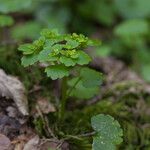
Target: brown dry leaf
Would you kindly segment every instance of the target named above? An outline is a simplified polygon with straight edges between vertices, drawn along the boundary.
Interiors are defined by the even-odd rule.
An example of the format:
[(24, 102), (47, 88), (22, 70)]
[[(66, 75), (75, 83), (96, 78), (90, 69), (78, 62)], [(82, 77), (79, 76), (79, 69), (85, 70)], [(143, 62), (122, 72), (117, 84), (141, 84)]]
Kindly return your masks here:
[(40, 141), (39, 136), (35, 135), (37, 136), (35, 136), (26, 143), (23, 149), (24, 150), (39, 150), (38, 146), (39, 142)]
[(43, 98), (39, 98), (37, 101), (37, 103), (41, 110), (43, 114), (47, 114), (51, 112), (55, 112), (56, 110), (53, 104), (48, 101), (47, 99)]
[(21, 129), (22, 134), (18, 136), (12, 141), (11, 142), (14, 146), (15, 148), (12, 150), (23, 150), (23, 149), (25, 145), (29, 140), (30, 139), (32, 139), (35, 135), (35, 134), (31, 129), (31, 128), (26, 127), (28, 126), (23, 126)]
[(22, 83), (16, 78), (6, 74), (1, 68), (0, 71), (0, 96), (8, 98), (13, 99), (15, 103), (18, 108), (19, 111), (24, 115), (28, 115), (28, 103), (27, 98), (25, 94), (25, 89)]
[(23, 150), (24, 144), (24, 142), (18, 142), (20, 143), (15, 144), (15, 146), (14, 150)]
[(1, 134), (0, 135), (0, 150), (8, 150), (11, 144), (10, 139), (9, 141), (9, 137), (8, 139), (5, 135)]
[[(51, 148), (53, 150), (57, 149), (57, 148), (59, 144), (60, 143), (54, 142), (50, 142), (48, 141), (43, 144), (41, 144), (40, 149), (41, 150), (48, 150), (46, 149)], [(60, 150), (60, 149), (59, 148), (59, 150)]]
[(69, 150), (69, 145), (66, 141), (54, 139), (42, 139), (39, 147), (40, 149), (41, 150), (48, 150), (48, 148), (54, 149), (55, 150), (55, 149), (58, 150)]

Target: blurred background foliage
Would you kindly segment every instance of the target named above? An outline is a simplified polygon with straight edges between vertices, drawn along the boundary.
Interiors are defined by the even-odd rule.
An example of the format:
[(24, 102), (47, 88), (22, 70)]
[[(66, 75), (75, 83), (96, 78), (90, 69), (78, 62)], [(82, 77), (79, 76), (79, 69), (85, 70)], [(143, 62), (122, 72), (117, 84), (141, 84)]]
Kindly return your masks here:
[[(150, 83), (150, 5), (150, 0), (74, 0), (0, 0), (0, 67), (5, 69), (8, 73), (19, 76), (24, 82), (27, 88), (30, 89), (33, 85), (38, 83), (43, 84), (47, 83), (47, 81), (42, 81), (45, 77), (38, 68), (28, 69), (24, 69), (20, 64), (20, 53), (16, 50), (19, 44), (25, 41), (31, 41), (37, 38), (42, 28), (57, 28), (60, 32), (65, 33), (76, 32), (85, 34), (85, 35), (101, 39), (103, 44), (100, 48), (96, 48), (92, 51), (95, 56), (105, 57), (112, 56), (123, 61), (126, 65), (135, 71), (146, 81)], [(101, 112), (106, 112), (112, 110), (110, 113), (120, 118), (125, 118), (124, 123), (125, 129), (125, 141), (121, 148), (128, 150), (142, 150), (149, 150), (150, 148), (149, 136), (150, 136), (149, 130), (141, 128), (137, 126), (137, 120), (133, 123), (132, 116), (125, 108), (129, 107), (125, 100), (116, 104), (112, 104), (109, 102), (103, 102), (107, 107), (102, 107)], [(142, 118), (142, 114), (140, 120), (142, 123), (147, 121), (147, 115)], [(128, 96), (128, 100), (134, 101), (134, 99)], [(90, 111), (96, 111), (94, 106), (94, 110), (90, 107)], [(96, 108), (99, 108), (100, 103)], [(36, 78), (32, 79), (34, 75)]]
[[(96, 55), (105, 57), (109, 56), (113, 56), (123, 60), (127, 64), (140, 74), (146, 81), (150, 82), (149, 70), (150, 64), (150, 58), (149, 60), (150, 52), (149, 48), (150, 34), (150, 26), (149, 22), (150, 14), (150, 0), (98, 0), (94, 3), (93, 0), (27, 0), (0, 0), (0, 27), (9, 26), (15, 23), (11, 28), (10, 32), (12, 39), (14, 39), (18, 42), (25, 40), (32, 40), (37, 38), (42, 27), (43, 28), (57, 28), (61, 33), (72, 32), (83, 33), (89, 36), (94, 36), (98, 37), (103, 41), (103, 45), (100, 49), (96, 49)], [(12, 15), (12, 19), (10, 16), (7, 15)]]

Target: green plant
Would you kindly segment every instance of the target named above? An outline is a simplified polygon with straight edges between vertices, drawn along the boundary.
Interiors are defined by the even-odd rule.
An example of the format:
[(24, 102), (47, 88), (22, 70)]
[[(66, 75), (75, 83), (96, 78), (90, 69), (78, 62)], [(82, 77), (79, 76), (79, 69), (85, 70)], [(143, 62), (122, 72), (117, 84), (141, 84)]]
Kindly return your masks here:
[[(88, 68), (83, 68), (84, 70), (83, 72), (81, 69), (81, 65), (82, 66), (88, 64), (91, 60), (90, 56), (82, 50), (80, 50), (90, 45), (94, 45), (94, 41), (90, 40), (86, 37), (82, 35), (73, 34), (71, 35), (61, 35), (56, 31), (51, 31), (46, 29), (41, 32), (41, 37), (37, 40), (30, 44), (24, 44), (19, 47), (20, 52), (22, 50), (24, 55), (22, 59), (22, 64), (26, 67), (35, 63), (38, 62), (46, 63), (47, 67), (45, 69), (45, 73), (46, 71), (48, 78), (49, 76), (52, 80), (61, 79), (62, 79), (62, 92), (60, 110), (60, 118), (63, 118), (65, 109), (66, 101), (70, 95), (74, 92), (74, 88), (82, 81), (83, 82), (83, 86), (88, 88), (93, 87), (97, 89), (97, 88), (101, 82), (102, 76), (100, 73)], [(68, 81), (67, 77), (74, 71), (75, 73), (75, 67), (78, 67), (78, 72), (80, 69), (81, 71), (80, 76), (79, 74), (78, 77)], [(93, 78), (94, 76), (92, 83), (89, 79), (89, 73)], [(67, 88), (67, 83), (69, 82), (70, 89)], [(95, 90), (91, 92), (95, 92)]]
[[(95, 40), (91, 40), (83, 35), (74, 33), (70, 34), (61, 35), (55, 30), (44, 29), (41, 33), (41, 35), (37, 41), (36, 39), (33, 43), (29, 43), (20, 45), (18, 49), (23, 52), (24, 55), (22, 59), (22, 65), (26, 67), (33, 64), (38, 63), (44, 63), (46, 67), (45, 69), (46, 75), (52, 79), (52, 80), (61, 79), (61, 95), (60, 102), (59, 111), (58, 115), (59, 121), (63, 122), (65, 114), (67, 101), (71, 97), (86, 99), (90, 98), (99, 93), (99, 87), (102, 82), (103, 77), (101, 73), (85, 66), (88, 65), (92, 58), (83, 50), (88, 46), (93, 46), (99, 44), (99, 42)], [(112, 126), (112, 129), (116, 126), (118, 130), (119, 126), (116, 122), (113, 126), (109, 122), (114, 120), (113, 119), (103, 115), (101, 120), (99, 120), (99, 115), (94, 118), (98, 119), (98, 123), (93, 117), (92, 122), (93, 128), (98, 132), (103, 133), (103, 131), (96, 130), (95, 126), (99, 126), (102, 122), (103, 125), (103, 118), (106, 122), (108, 121), (108, 126), (104, 127), (104, 129)], [(121, 140), (117, 142), (112, 141), (114, 145), (119, 144)], [(116, 132), (114, 136), (122, 136)], [(108, 144), (111, 144), (111, 138)], [(106, 143), (107, 141), (109, 139), (106, 139)], [(95, 150), (95, 147), (92, 148)], [(110, 150), (107, 147), (105, 148)], [(99, 135), (98, 136), (100, 139)], [(95, 137), (94, 140), (95, 142)]]
[[(39, 92), (29, 92), (29, 105), (31, 109), (35, 109), (33, 104), (36, 98), (43, 97), (55, 103), (54, 105), (59, 108), (58, 100), (60, 98), (60, 93), (54, 92), (54, 84), (60, 84), (61, 79), (57, 81), (50, 82), (50, 78), (45, 78), (43, 68), (34, 65), (31, 69), (22, 67), (19, 60), (21, 53), (16, 50), (19, 43), (35, 40), (39, 37), (40, 30), (44, 27), (49, 29), (58, 28), (60, 33), (79, 32), (94, 36), (99, 37), (103, 40), (103, 45), (92, 51), (95, 56), (106, 57), (114, 57), (124, 62), (131, 69), (135, 71), (148, 82), (150, 82), (150, 58), (149, 60), (150, 52), (149, 46), (150, 36), (149, 26), (150, 6), (150, 0), (98, 0), (94, 2), (90, 0), (75, 1), (67, 0), (0, 0), (0, 52), (1, 56), (0, 63), (0, 68), (4, 69), (7, 73), (18, 77), (23, 83), (28, 91), (33, 91), (33, 86), (39, 85), (44, 90), (39, 90)], [(83, 73), (86, 68), (88, 67), (76, 65), (71, 70), (67, 79), (67, 93), (70, 93), (67, 99), (66, 113), (65, 114), (60, 125), (57, 120), (58, 112), (49, 113), (48, 116), (49, 125), (58, 138), (65, 138), (67, 134), (76, 135), (85, 133), (91, 130), (89, 121), (92, 116), (100, 113), (109, 114), (119, 119), (124, 129), (124, 142), (120, 145), (118, 149), (138, 150), (141, 149), (146, 150), (150, 149), (150, 127), (146, 124), (150, 121), (148, 112), (149, 102), (149, 96), (144, 87), (142, 85), (142, 92), (136, 92), (139, 94), (130, 93), (131, 83), (127, 84), (129, 89), (127, 90), (125, 85), (121, 83), (117, 83), (117, 88), (114, 89), (114, 85), (109, 85), (111, 94), (105, 96), (100, 99), (100, 106), (99, 102), (90, 106), (83, 105), (87, 101), (91, 101), (92, 97), (100, 93), (99, 87), (86, 87), (83, 84), (83, 80), (78, 81), (78, 78), (84, 78)], [(74, 148), (83, 150), (86, 146), (86, 150), (91, 148), (91, 139), (90, 137), (84, 138), (80, 141), (72, 141), (70, 149), (75, 150)], [(36, 118), (38, 116), (31, 116), (35, 119), (33, 122), (40, 136), (47, 136), (47, 130), (41, 116)], [(100, 70), (105, 71), (106, 67), (100, 66)], [(108, 77), (112, 77), (111, 73), (108, 73)], [(92, 74), (90, 80), (94, 80)], [(74, 88), (73, 86), (77, 80), (76, 86)], [(140, 88), (136, 86), (132, 88), (134, 89)], [(109, 60), (109, 58), (103, 59), (101, 60)], [(124, 94), (118, 94), (119, 91)], [(60, 135), (59, 131), (64, 133)], [(140, 100), (144, 98), (144, 102)], [(105, 82), (103, 86), (105, 89)], [(45, 118), (47, 115), (43, 114)]]
[(122, 138), (121, 137), (123, 134), (122, 129), (121, 129), (119, 124), (118, 121), (114, 120), (115, 119), (108, 115), (99, 114), (101, 115), (97, 115), (93, 117), (92, 116), (91, 123), (93, 128), (96, 132), (97, 133), (94, 137), (93, 142), (93, 150), (114, 150), (116, 149), (116, 145), (120, 144), (122, 142)]

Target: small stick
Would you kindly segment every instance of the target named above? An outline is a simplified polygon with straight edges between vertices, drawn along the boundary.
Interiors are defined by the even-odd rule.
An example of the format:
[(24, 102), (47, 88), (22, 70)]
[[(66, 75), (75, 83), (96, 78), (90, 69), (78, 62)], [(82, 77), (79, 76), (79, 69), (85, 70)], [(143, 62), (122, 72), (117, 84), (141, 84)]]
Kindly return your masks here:
[(87, 137), (95, 135), (96, 133), (94, 130), (93, 132), (85, 133), (86, 134), (76, 135), (79, 137)]
[(52, 131), (49, 126), (48, 119), (47, 118), (43, 116), (42, 111), (41, 111), (39, 106), (37, 104), (36, 108), (43, 121), (45, 126), (48, 130), (48, 133), (55, 139), (57, 139)]

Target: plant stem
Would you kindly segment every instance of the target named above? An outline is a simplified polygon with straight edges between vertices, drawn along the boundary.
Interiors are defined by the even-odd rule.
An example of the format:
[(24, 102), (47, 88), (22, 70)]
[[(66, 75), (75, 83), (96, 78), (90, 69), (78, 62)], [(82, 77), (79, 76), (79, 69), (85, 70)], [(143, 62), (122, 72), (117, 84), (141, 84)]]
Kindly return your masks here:
[(70, 95), (72, 91), (76, 86), (81, 79), (82, 78), (78, 78), (78, 79), (73, 86), (68, 92), (67, 94), (67, 78), (66, 77), (62, 79), (62, 83), (60, 84), (62, 84), (61, 89), (61, 97), (62, 95), (60, 105), (59, 116), (59, 120), (63, 120), (64, 118), (65, 110), (67, 99)]
[(67, 78), (66, 77), (62, 79), (62, 81), (61, 85), (62, 83), (61, 88), (61, 97), (60, 106), (59, 115), (59, 119), (62, 120), (64, 119), (65, 109), (66, 109), (67, 95)]
[(54, 138), (55, 139), (57, 139), (54, 134), (52, 130), (50, 129), (47, 117), (43, 115), (39, 106), (38, 104), (36, 107), (36, 109), (42, 120), (44, 125), (44, 128), (46, 132), (47, 136), (50, 136)]

